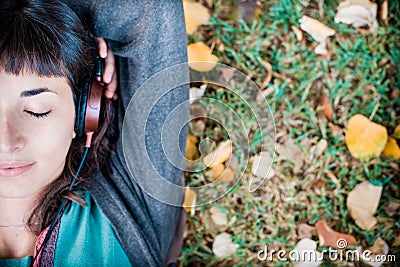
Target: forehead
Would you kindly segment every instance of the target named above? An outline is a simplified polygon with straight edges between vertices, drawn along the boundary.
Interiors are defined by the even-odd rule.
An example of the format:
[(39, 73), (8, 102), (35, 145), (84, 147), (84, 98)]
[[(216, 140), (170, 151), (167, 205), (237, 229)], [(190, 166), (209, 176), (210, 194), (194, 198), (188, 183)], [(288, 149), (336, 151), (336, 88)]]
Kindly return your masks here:
[(17, 95), (23, 97), (32, 96), (35, 92), (25, 93), (22, 92), (29, 90), (36, 90), (36, 94), (39, 94), (38, 88), (41, 92), (54, 92), (60, 95), (67, 94), (71, 92), (71, 88), (66, 77), (55, 77), (41, 76), (35, 73), (23, 72), (18, 75), (13, 74), (0, 71), (0, 96), (11, 95)]

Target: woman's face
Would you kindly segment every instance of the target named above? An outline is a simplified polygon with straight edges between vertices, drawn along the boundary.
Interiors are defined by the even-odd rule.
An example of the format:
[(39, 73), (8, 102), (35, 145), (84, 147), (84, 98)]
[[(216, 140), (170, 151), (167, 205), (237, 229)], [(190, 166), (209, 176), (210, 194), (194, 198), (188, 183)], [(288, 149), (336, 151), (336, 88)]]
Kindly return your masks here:
[(54, 77), (41, 77), (35, 74), (21, 74), (17, 76), (5, 73), (0, 71), (0, 198), (22, 198), (37, 194), (40, 189), (54, 180), (61, 174), (65, 164), (66, 158), (74, 133), (75, 112), (73, 98), (71, 89), (66, 78)]

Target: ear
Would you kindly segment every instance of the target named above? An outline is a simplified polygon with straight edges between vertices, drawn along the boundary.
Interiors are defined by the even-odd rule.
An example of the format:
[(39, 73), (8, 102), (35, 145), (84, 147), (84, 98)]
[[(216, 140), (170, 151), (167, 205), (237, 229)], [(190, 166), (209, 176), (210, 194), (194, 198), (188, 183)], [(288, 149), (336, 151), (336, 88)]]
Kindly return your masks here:
[(76, 136), (76, 134), (74, 130), (73, 132), (72, 138), (73, 140)]

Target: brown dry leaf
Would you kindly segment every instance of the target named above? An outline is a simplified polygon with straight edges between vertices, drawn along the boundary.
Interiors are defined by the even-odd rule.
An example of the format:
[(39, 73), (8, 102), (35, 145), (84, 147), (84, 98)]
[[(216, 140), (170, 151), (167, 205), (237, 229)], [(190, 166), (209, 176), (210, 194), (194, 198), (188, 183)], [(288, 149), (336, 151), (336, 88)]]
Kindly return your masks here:
[(352, 25), (353, 27), (357, 27), (370, 26), (370, 28), (373, 32), (378, 26), (376, 18), (377, 10), (377, 4), (371, 2), (367, 0), (348, 0), (340, 3), (335, 17), (335, 22), (337, 23), (341, 22), (343, 23)]
[(190, 134), (189, 133), (187, 138), (186, 145), (186, 158), (189, 160), (197, 160), (200, 156), (197, 146), (198, 138)]
[(377, 221), (374, 215), (378, 207), (381, 196), (382, 190), (382, 186), (377, 186), (373, 185), (367, 181), (363, 181), (355, 186), (355, 187), (349, 194), (347, 198), (347, 207), (351, 216), (359, 227), (365, 230), (369, 230), (373, 228)]
[(186, 187), (185, 192), (184, 201), (182, 205), (183, 208), (193, 216), (195, 211), (196, 199), (196, 193), (188, 187)]
[(210, 49), (207, 45), (202, 42), (196, 42), (198, 43), (193, 43), (189, 45), (188, 46), (188, 57), (189, 67), (196, 71), (201, 72), (206, 72), (210, 71), (214, 68), (215, 68), (217, 61), (218, 63), (218, 58), (214, 55), (212, 54)]
[(392, 244), (393, 247), (397, 247), (400, 246), (400, 235), (396, 237)]
[(320, 220), (316, 223), (316, 227), (318, 234), (320, 242), (319, 246), (326, 246), (335, 248), (339, 248), (343, 249), (341, 241), (343, 239), (347, 242), (347, 246), (350, 245), (355, 245), (356, 243), (356, 239), (352, 236), (350, 235), (337, 232), (330, 228), (324, 220)]
[(295, 173), (299, 173), (304, 163), (304, 155), (303, 153), (298, 146), (299, 145), (296, 145), (292, 139), (288, 138), (283, 145), (278, 145), (277, 148), (278, 153), (286, 159), (294, 163), (294, 169), (293, 169)]
[(388, 20), (388, 0), (384, 0), (381, 5), (380, 14), (380, 16), (381, 20), (385, 23), (383, 24), (387, 24)]
[(246, 23), (251, 24), (254, 22), (252, 21), (258, 21), (259, 19), (260, 12), (261, 10), (256, 0), (249, 0), (245, 1), (240, 1), (238, 11), (239, 19), (243, 19)]
[(292, 24), (291, 28), (294, 32), (298, 41), (301, 42), (303, 39), (303, 32), (297, 27), (293, 25)]
[(270, 63), (264, 60), (260, 57), (257, 57), (257, 59), (263, 66), (267, 71), (267, 76), (264, 80), (262, 85), (260, 86), (260, 90), (262, 90), (268, 85), (272, 78), (272, 67)]
[(309, 161), (311, 162), (314, 159), (316, 159), (322, 155), (327, 148), (328, 147), (328, 143), (325, 139), (321, 139), (317, 144), (311, 147), (310, 152), (310, 157)]
[(400, 203), (391, 201), (388, 206), (387, 205), (384, 209), (386, 213), (390, 216), (391, 216), (395, 215), (397, 211), (398, 211), (400, 207)]
[(400, 157), (400, 149), (395, 139), (391, 137), (390, 136), (383, 151), (383, 154), (388, 157), (392, 157), (396, 159), (399, 159)]
[[(375, 267), (379, 267), (385, 262), (381, 260), (383, 255), (387, 255), (389, 251), (389, 247), (386, 242), (382, 239), (378, 238), (375, 242), (373, 246), (368, 249), (371, 252), (367, 254), (363, 253), (362, 247), (358, 248), (358, 250), (360, 252), (360, 256), (361, 260), (370, 266)], [(379, 254), (379, 258), (377, 257)], [(368, 255), (367, 257), (365, 256)]]
[[(297, 267), (316, 267), (322, 264), (322, 253), (316, 251), (317, 245), (315, 241), (308, 238), (302, 238), (296, 245), (293, 251), (297, 251), (297, 253), (293, 253), (292, 255), (293, 259), (295, 262), (294, 266)], [(306, 257), (300, 255), (302, 255), (309, 255)]]
[(378, 157), (383, 150), (386, 144), (388, 136), (386, 128), (381, 125), (372, 122), (367, 118), (361, 114), (357, 114), (351, 117), (347, 125), (346, 134), (346, 144), (352, 156), (358, 159), (365, 159), (371, 157)]
[(231, 239), (231, 235), (225, 232), (221, 233), (222, 234), (217, 235), (213, 243), (212, 248), (213, 253), (218, 257), (226, 257), (235, 254), (236, 250), (239, 246), (238, 244), (234, 244)]
[(194, 2), (187, 0), (183, 0), (183, 5), (185, 20), (186, 26), (186, 30), (187, 34), (192, 34), (196, 31), (197, 27), (203, 24), (208, 24), (210, 21), (210, 15), (208, 9), (199, 3)]
[(250, 162), (252, 163), (251, 172), (256, 176), (260, 178), (272, 178), (274, 175), (274, 171), (272, 168), (273, 161), (272, 157), (268, 152), (264, 151), (250, 158)]
[(297, 225), (297, 230), (299, 238), (301, 239), (306, 238), (310, 238), (311, 240), (312, 234), (312, 233), (315, 229), (315, 227), (309, 225), (304, 223)]
[(319, 42), (319, 45), (315, 48), (315, 52), (318, 54), (326, 55), (327, 54), (326, 43), (326, 38), (335, 34), (335, 30), (332, 29), (315, 19), (311, 18), (307, 16), (304, 16), (299, 20), (300, 24), (300, 28), (311, 35), (315, 40)]
[(320, 100), (319, 104), (317, 108), (317, 113), (319, 117), (323, 117), (324, 115), (329, 121), (333, 121), (332, 120), (333, 109), (330, 104), (330, 99), (328, 95), (324, 93)]
[(400, 139), (400, 124), (398, 125), (397, 125), (392, 136), (397, 139)]
[(207, 155), (203, 158), (203, 163), (208, 167), (214, 167), (226, 161), (231, 156), (233, 147), (232, 148), (232, 143), (229, 139), (220, 143), (219, 144), (216, 149)]
[(261, 90), (261, 86), (260, 89), (258, 92), (256, 98), (257, 103), (263, 104), (267, 103), (266, 102), (265, 98), (276, 90), (275, 89), (273, 86), (271, 86), (266, 89), (262, 91), (259, 91)]

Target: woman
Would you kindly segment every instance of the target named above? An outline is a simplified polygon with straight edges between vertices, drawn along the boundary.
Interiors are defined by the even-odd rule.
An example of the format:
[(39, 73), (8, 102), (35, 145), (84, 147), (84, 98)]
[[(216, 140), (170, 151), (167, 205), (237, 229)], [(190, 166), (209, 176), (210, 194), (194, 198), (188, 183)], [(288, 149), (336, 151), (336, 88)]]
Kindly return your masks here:
[[(180, 209), (157, 201), (145, 194), (133, 180), (124, 161), (120, 137), (115, 145), (115, 153), (109, 154), (115, 134), (112, 125), (112, 104), (108, 101), (101, 129), (95, 134), (90, 152), (73, 191), (68, 190), (81, 159), (85, 140), (75, 136), (75, 108), (78, 89), (93, 67), (94, 52), (78, 18), (66, 5), (51, 0), (3, 1), (0, 5), (0, 130), (0, 259), (0, 265), (29, 266), (33, 263), (35, 247), (38, 253), (34, 265), (55, 266), (124, 266), (128, 264), (143, 266), (162, 266), (170, 262), (168, 254)], [(120, 129), (124, 110), (136, 87), (130, 86), (131, 80), (124, 80), (119, 82), (122, 88), (118, 119)], [(159, 64), (156, 68), (175, 63), (183, 58), (180, 52)], [(63, 211), (61, 219), (57, 221), (57, 210), (64, 199), (74, 200)], [(130, 50), (117, 45), (118, 38), (114, 38), (113, 49), (122, 56)], [(55, 221), (55, 227), (47, 241), (43, 242), (49, 226)], [(120, 58), (119, 66), (129, 66), (131, 58)], [(172, 5), (167, 4), (159, 9), (173, 14)], [(177, 176), (170, 180), (179, 185), (181, 178)], [(181, 91), (175, 92), (177, 96), (185, 96), (183, 86)], [(118, 44), (127, 41), (124, 36)], [(162, 35), (153, 37), (156, 42)], [(185, 120), (187, 114), (183, 114), (181, 120)], [(125, 148), (128, 155), (131, 148)], [(93, 21), (94, 29), (99, 29)]]

